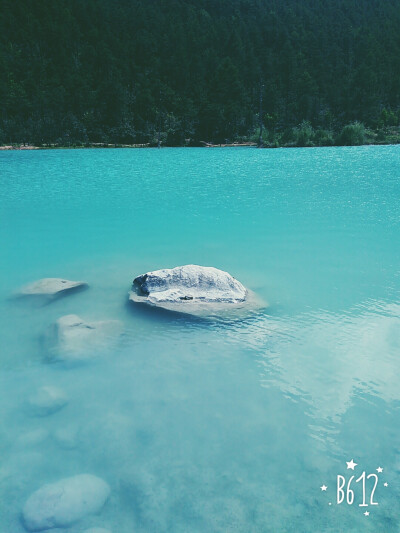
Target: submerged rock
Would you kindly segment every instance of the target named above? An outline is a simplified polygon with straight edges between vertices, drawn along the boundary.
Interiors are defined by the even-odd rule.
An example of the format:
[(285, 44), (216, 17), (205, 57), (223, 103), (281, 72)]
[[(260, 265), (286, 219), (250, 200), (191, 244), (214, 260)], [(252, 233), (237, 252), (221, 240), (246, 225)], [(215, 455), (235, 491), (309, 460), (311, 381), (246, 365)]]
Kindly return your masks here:
[(97, 321), (89, 322), (76, 315), (71, 314), (59, 318), (49, 329), (45, 335), (44, 340), (46, 349), (50, 358), (70, 361), (86, 359), (92, 357), (106, 347), (120, 335), (122, 331), (122, 326), (120, 322), (116, 320)]
[(60, 278), (44, 278), (31, 283), (23, 287), (18, 291), (17, 296), (39, 296), (53, 298), (88, 287), (88, 283), (81, 281), (72, 281)]
[(47, 529), (68, 527), (91, 514), (97, 513), (101, 510), (110, 494), (110, 487), (105, 481), (93, 475), (83, 474), (63, 479), (55, 483), (45, 485), (31, 495), (28, 499), (23, 509), (23, 518), (26, 528), (30, 531), (42, 531)]
[(56, 387), (50, 386), (42, 386), (33, 395), (29, 397), (28, 402), (29, 408), (32, 413), (37, 416), (45, 416), (50, 415), (62, 409), (68, 402), (68, 398), (62, 390)]
[(64, 427), (64, 426), (54, 432), (53, 436), (55, 440), (60, 447), (64, 449), (69, 450), (76, 448), (78, 441), (78, 428), (71, 426)]
[(145, 303), (171, 310), (184, 312), (195, 313), (212, 309), (219, 310), (241, 308), (253, 300), (252, 293), (237, 280), (228, 273), (215, 268), (193, 265), (187, 265), (169, 269), (165, 269), (149, 272), (134, 278), (132, 289), (128, 296), (130, 300), (139, 303)]
[(17, 445), (23, 447), (34, 446), (42, 444), (49, 436), (49, 431), (43, 428), (40, 428), (33, 430), (19, 436), (17, 440)]

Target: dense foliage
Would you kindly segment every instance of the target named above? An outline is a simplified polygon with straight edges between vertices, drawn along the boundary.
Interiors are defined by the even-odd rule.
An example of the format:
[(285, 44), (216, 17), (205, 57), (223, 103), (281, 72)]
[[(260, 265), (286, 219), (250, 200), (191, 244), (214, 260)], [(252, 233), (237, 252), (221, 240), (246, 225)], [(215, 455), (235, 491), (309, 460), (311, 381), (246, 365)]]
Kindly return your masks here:
[(400, 115), (400, 0), (20, 0), (0, 0), (0, 143), (28, 142), (33, 143), (156, 143), (159, 138), (164, 144), (181, 145), (189, 142), (258, 139), (261, 114), (264, 130), (261, 135), (265, 144), (289, 144), (306, 145), (361, 142), (372, 129), (376, 140), (384, 140), (389, 133), (397, 135)]

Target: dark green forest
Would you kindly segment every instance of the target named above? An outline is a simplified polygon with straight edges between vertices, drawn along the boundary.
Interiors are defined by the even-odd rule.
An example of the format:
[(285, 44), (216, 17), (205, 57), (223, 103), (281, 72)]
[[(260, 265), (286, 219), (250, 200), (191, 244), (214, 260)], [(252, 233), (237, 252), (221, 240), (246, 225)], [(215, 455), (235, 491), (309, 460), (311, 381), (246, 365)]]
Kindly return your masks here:
[(360, 144), (366, 142), (400, 142), (400, 0), (22, 0), (0, 0), (0, 144), (22, 143), (69, 146), (96, 143), (136, 144), (197, 145), (202, 142), (262, 141), (265, 146), (299, 145)]

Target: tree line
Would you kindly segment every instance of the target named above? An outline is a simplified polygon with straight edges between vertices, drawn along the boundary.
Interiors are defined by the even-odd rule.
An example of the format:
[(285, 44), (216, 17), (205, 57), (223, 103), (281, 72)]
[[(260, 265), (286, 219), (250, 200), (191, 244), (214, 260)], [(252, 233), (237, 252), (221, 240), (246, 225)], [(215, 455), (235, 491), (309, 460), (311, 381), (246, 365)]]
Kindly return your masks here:
[(0, 144), (19, 143), (71, 145), (93, 143), (195, 145), (201, 142), (261, 141), (265, 146), (351, 144), (366, 142), (400, 142), (400, 1), (394, 0), (186, 0), (0, 0)]

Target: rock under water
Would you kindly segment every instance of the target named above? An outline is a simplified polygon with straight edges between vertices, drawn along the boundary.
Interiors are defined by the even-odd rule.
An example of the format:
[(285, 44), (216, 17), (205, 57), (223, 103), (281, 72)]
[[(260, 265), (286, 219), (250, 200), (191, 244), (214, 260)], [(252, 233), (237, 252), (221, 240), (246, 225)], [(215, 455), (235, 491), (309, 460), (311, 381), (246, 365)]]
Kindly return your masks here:
[(88, 287), (88, 283), (81, 281), (72, 281), (60, 278), (44, 278), (24, 286), (17, 291), (17, 296), (39, 296), (51, 298), (63, 295), (81, 289)]
[(76, 315), (70, 314), (60, 318), (49, 328), (44, 337), (45, 349), (50, 359), (63, 360), (68, 361), (81, 360), (93, 357), (118, 338), (122, 331), (122, 326), (119, 320), (87, 321)]
[(110, 493), (110, 487), (105, 481), (93, 475), (84, 474), (63, 479), (55, 483), (45, 485), (31, 495), (28, 499), (23, 509), (23, 519), (26, 529), (33, 532), (56, 528), (68, 527), (85, 517), (100, 511), (108, 498)]
[(68, 399), (63, 390), (53, 386), (42, 386), (32, 395), (28, 399), (28, 403), (29, 409), (34, 416), (48, 416), (62, 409), (68, 402)]

